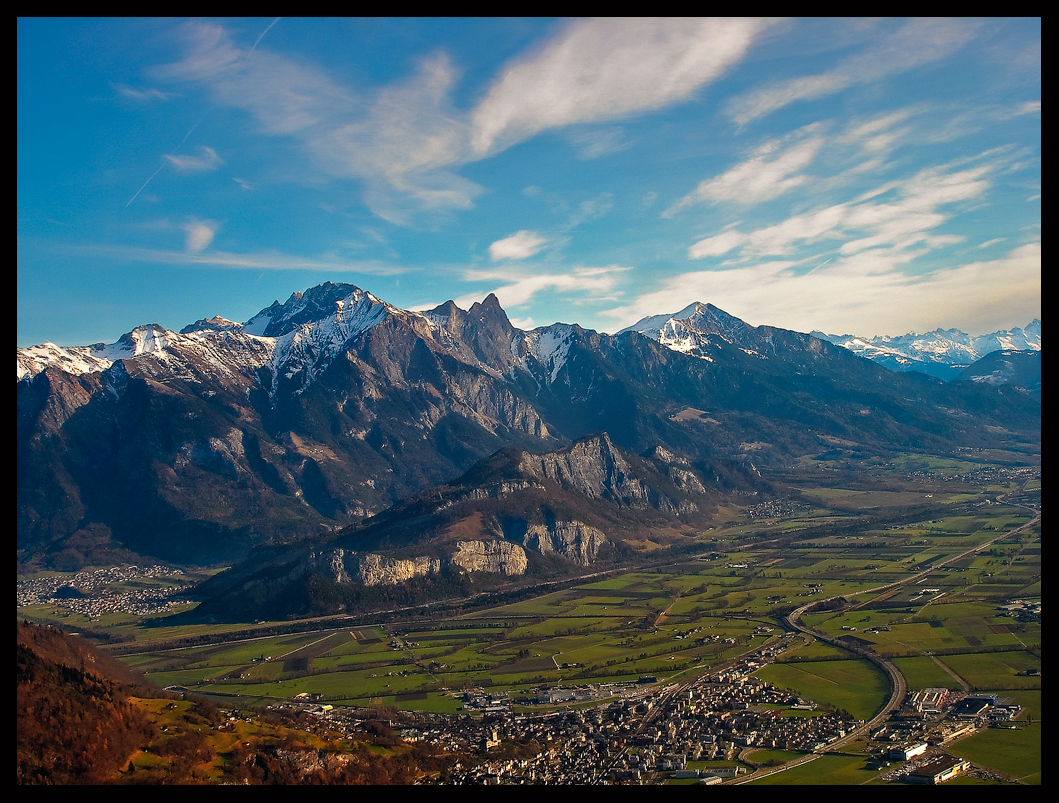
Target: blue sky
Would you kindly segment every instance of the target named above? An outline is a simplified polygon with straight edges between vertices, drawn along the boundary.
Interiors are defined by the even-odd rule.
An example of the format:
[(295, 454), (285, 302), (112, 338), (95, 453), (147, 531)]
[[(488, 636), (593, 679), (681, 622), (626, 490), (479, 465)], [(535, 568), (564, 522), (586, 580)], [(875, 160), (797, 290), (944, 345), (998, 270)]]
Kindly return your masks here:
[(516, 325), (528, 328), (564, 321), (611, 333), (647, 315), (675, 312), (694, 301), (709, 302), (755, 325), (871, 335), (956, 327), (975, 334), (1026, 324), (1041, 311), (1040, 19), (700, 20), (50, 19), (18, 20), (18, 344), (111, 342), (138, 324), (157, 323), (172, 329), (214, 314), (242, 322), (273, 301), (325, 281), (350, 282), (403, 309), (430, 308), (451, 298), (464, 308), (494, 291)]

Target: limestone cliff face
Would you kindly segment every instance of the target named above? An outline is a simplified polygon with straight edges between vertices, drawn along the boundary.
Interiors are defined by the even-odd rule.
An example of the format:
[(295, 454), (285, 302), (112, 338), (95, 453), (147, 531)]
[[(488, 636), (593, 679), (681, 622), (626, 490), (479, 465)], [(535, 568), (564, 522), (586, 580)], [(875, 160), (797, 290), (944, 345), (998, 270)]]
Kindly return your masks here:
[(365, 586), (386, 585), (396, 585), (416, 577), (439, 572), (441, 568), (441, 560), (424, 556), (411, 559), (396, 559), (376, 554), (370, 553), (359, 556), (356, 579)]
[(450, 559), (452, 563), (465, 571), (501, 573), (508, 576), (524, 574), (527, 566), (526, 552), (520, 546), (504, 541), (461, 541), (456, 543), (456, 551)]
[(608, 539), (602, 531), (577, 521), (557, 522), (550, 526), (540, 525), (533, 525), (528, 528), (524, 538), (526, 548), (543, 554), (556, 553), (585, 567), (593, 562), (602, 546), (608, 543)]
[(417, 577), (438, 573), (446, 566), (454, 566), (463, 571), (499, 573), (509, 576), (524, 574), (527, 563), (525, 551), (518, 545), (500, 541), (458, 541), (451, 555), (445, 559), (426, 556), (402, 559), (374, 553), (362, 553), (338, 548), (314, 555), (312, 561), (316, 570), (324, 572), (331, 580), (341, 585), (361, 584), (365, 586), (396, 585)]

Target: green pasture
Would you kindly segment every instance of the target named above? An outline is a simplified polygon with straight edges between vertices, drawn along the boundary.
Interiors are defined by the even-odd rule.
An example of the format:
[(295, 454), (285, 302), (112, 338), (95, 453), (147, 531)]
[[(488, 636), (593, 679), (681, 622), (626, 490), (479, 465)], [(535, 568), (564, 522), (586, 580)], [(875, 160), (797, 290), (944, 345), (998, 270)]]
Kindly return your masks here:
[[(779, 636), (786, 627), (769, 612), (837, 595), (865, 603), (864, 591), (908, 576), (910, 566), (939, 561), (999, 534), (1000, 527), (1026, 519), (1014, 507), (959, 508), (937, 521), (924, 520), (892, 530), (880, 523), (859, 531), (843, 526), (848, 519), (823, 509), (824, 517), (800, 516), (800, 527), (835, 521), (837, 535), (788, 540), (774, 550), (753, 544), (777, 527), (760, 521), (723, 526), (704, 534), (724, 556), (712, 561), (686, 561), (665, 569), (634, 571), (458, 618), (396, 631), (402, 640), (420, 645), (391, 651), (383, 628), (347, 628), (130, 656), (126, 660), (165, 684), (196, 685), (269, 699), (319, 691), (329, 698), (365, 700), (417, 693), (425, 684), (441, 682), (453, 688), (469, 683), (491, 683), (493, 688), (525, 686), (531, 678), (590, 683), (654, 673), (666, 678), (736, 656), (769, 638), (752, 632), (763, 623)], [(954, 681), (921, 651), (1040, 643), (1040, 626), (996, 616), (995, 606), (1035, 582), (1039, 594), (1040, 553), (1017, 554), (1024, 544), (999, 544), (1022, 562), (978, 555), (967, 572), (936, 571), (922, 583), (891, 598), (909, 607), (867, 607), (842, 613), (810, 613), (804, 620), (834, 636), (853, 636), (873, 643), (878, 651), (896, 654), (913, 687), (950, 686)], [(889, 686), (875, 667), (827, 644), (815, 643), (783, 653), (782, 663), (759, 670), (759, 676), (810, 699), (868, 717), (884, 702)], [(924, 504), (924, 493), (892, 484), (885, 492), (823, 487), (818, 473), (805, 493), (819, 504), (870, 517), (872, 508)], [(1018, 678), (1014, 673), (1034, 659), (1025, 652), (941, 656), (972, 684), (1039, 688), (1040, 679)], [(138, 639), (160, 639), (244, 629), (246, 625), (142, 628), (134, 617), (117, 615), (106, 627)], [(432, 693), (424, 700), (398, 699), (400, 707), (442, 711), (455, 704)], [(940, 587), (947, 592), (937, 603), (911, 597), (920, 587)], [(433, 677), (411, 663), (412, 658), (423, 665), (436, 660), (446, 668)], [(694, 643), (711, 635), (740, 638), (741, 644)], [(815, 597), (799, 597), (808, 582), (822, 584)], [(576, 670), (557, 670), (552, 659), (584, 665)], [(310, 658), (303, 672), (293, 673), (289, 660)], [(978, 573), (994, 571), (991, 584), (974, 583)], [(237, 671), (250, 677), (237, 680), (214, 680)], [(669, 610), (652, 631), (647, 626), (658, 612)], [(866, 628), (887, 625), (891, 631), (867, 635)], [(958, 498), (928, 491), (936, 502)], [(970, 676), (956, 666), (968, 662)], [(675, 637), (701, 627), (684, 640)], [(903, 456), (912, 463), (923, 456)]]
[(842, 660), (769, 665), (758, 670), (753, 674), (776, 687), (790, 690), (803, 698), (830, 705), (847, 711), (858, 719), (869, 719), (882, 707), (889, 695), (889, 685), (886, 677), (876, 666), (865, 660)]
[(381, 671), (338, 672), (314, 675), (266, 684), (249, 684), (236, 681), (211, 684), (208, 690), (244, 695), (271, 696), (277, 698), (292, 698), (301, 693), (320, 693), (327, 701), (332, 701), (407, 693), (419, 690), (423, 685), (432, 682), (430, 676), (413, 666), (401, 667), (410, 671), (408, 676), (387, 676)]
[(749, 761), (760, 766), (772, 766), (792, 761), (807, 754), (801, 752), (776, 749), (760, 749), (752, 752), (745, 758)]
[(1018, 718), (1019, 721), (1029, 721), (1030, 717), (1034, 721), (1040, 720), (1042, 716), (1042, 689), (1034, 690), (1001, 690), (996, 692), (1003, 698), (1011, 698), (1023, 708)]
[(847, 651), (818, 640), (815, 640), (811, 643), (789, 650), (781, 654), (780, 661), (787, 662), (796, 659), (803, 661), (819, 660), (852, 659), (852, 654)]
[(890, 466), (894, 469), (904, 472), (912, 472), (917, 471), (932, 472), (945, 476), (953, 476), (967, 473), (983, 464), (934, 456), (925, 454), (907, 453), (890, 458)]
[(172, 685), (180, 685), (192, 687), (238, 669), (239, 667), (214, 666), (195, 669), (165, 672), (155, 672), (145, 673), (145, 677), (151, 682), (162, 688)]
[(1041, 669), (1041, 659), (1025, 651), (960, 654), (943, 656), (942, 660), (976, 689), (1032, 689), (1041, 687), (1041, 677), (1021, 676), (1017, 673), (1030, 669)]
[(954, 494), (934, 493), (929, 497), (927, 492), (903, 491), (871, 491), (836, 488), (813, 488), (802, 490), (803, 495), (830, 509), (843, 510), (865, 510), (874, 508), (897, 507), (904, 507), (929, 503), (940, 503), (960, 501)]
[[(365, 653), (350, 655), (329, 655), (311, 658), (311, 665), (314, 670), (328, 670), (353, 669), (368, 664), (376, 664), (389, 665), (396, 664), (398, 660), (406, 658), (405, 653), (388, 650), (384, 652)], [(271, 662), (265, 666), (280, 665), (284, 662)]]
[(982, 766), (999, 771), (1025, 783), (1040, 784), (1042, 769), (1042, 723), (1036, 720), (1032, 725), (1024, 726), (1016, 730), (995, 728), (984, 729), (970, 737), (955, 742), (947, 748), (948, 752)]
[(915, 657), (894, 658), (893, 662), (902, 673), (906, 679), (909, 689), (918, 690), (929, 688), (943, 688), (958, 690), (962, 688), (960, 684), (940, 666), (927, 656), (919, 656)]
[(634, 584), (640, 582), (639, 577), (634, 577), (629, 574), (625, 574), (618, 577), (608, 579), (581, 586), (578, 588), (588, 590), (610, 590), (615, 591), (625, 589)]
[(871, 781), (880, 774), (878, 770), (869, 769), (868, 761), (864, 756), (842, 755), (824, 755), (801, 765), (751, 782), (752, 785), (855, 785)]

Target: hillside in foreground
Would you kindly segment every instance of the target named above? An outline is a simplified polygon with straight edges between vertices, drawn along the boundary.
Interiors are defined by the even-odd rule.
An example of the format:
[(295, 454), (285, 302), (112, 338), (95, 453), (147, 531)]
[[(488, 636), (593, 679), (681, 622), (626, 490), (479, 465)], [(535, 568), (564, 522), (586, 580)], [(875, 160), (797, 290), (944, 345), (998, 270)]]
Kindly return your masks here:
[(280, 722), (221, 708), (205, 700), (190, 700), (149, 687), (132, 670), (81, 639), (52, 628), (19, 621), (17, 628), (16, 732), (16, 785), (128, 784), (373, 784), (410, 783), (427, 771), (437, 775), (456, 759), (436, 757), (430, 748), (408, 748), (387, 727), (373, 720), (365, 724), (364, 740), (353, 740), (323, 731), (311, 732), (308, 722)]

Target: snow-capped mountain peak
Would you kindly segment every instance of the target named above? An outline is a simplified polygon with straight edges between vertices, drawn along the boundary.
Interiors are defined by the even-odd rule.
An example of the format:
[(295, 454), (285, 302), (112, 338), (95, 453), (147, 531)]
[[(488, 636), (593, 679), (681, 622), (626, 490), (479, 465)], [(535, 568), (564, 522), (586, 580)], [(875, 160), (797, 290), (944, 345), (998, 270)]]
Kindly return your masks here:
[(904, 335), (867, 337), (851, 335), (832, 335), (817, 331), (812, 334), (895, 370), (918, 370), (947, 380), (955, 378), (968, 366), (990, 353), (1003, 350), (1041, 351), (1041, 321), (1036, 319), (1024, 328), (1015, 328), (982, 335), (970, 335), (957, 329), (938, 329), (922, 334), (911, 332)]
[(694, 302), (675, 314), (650, 316), (617, 333), (635, 332), (651, 338), (670, 349), (712, 361), (709, 355), (710, 337), (719, 337), (731, 344), (746, 347), (750, 345), (753, 328), (741, 320), (710, 304)]
[(277, 301), (254, 316), (243, 325), (243, 331), (249, 334), (273, 337), (280, 337), (296, 330), (304, 324), (322, 321), (332, 318), (345, 319), (365, 315), (369, 310), (395, 313), (396, 309), (355, 285), (328, 282), (294, 294), (283, 304)]
[(186, 326), (180, 330), (180, 334), (189, 334), (194, 332), (207, 331), (241, 331), (244, 326), (240, 323), (218, 316), (208, 319), (201, 319), (192, 324)]

